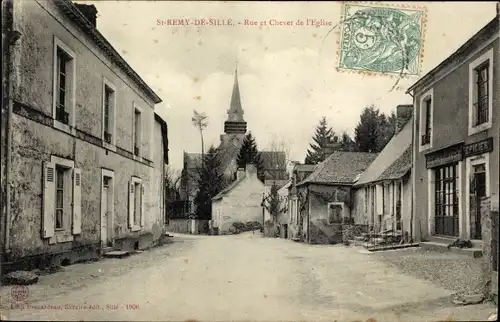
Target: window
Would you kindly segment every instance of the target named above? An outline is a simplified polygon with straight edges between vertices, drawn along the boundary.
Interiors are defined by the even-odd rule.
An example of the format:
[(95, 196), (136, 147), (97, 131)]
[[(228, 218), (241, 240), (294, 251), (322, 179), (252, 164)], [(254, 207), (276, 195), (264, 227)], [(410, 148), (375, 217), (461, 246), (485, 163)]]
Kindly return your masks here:
[(492, 100), (493, 82), (493, 49), (491, 49), (472, 62), (469, 66), (469, 135), (471, 135), (491, 128), (492, 122), (492, 112), (493, 104)]
[(433, 126), (433, 111), (434, 105), (433, 94), (433, 90), (432, 88), (422, 95), (420, 101), (420, 105), (419, 129), (418, 138), (420, 141), (419, 148), (419, 152), (431, 148), (432, 144)]
[(55, 221), (55, 229), (58, 230), (64, 229), (63, 223), (64, 219), (64, 179), (65, 173), (64, 175), (65, 169), (60, 166), (56, 166), (56, 183), (55, 214), (56, 214)]
[(74, 52), (57, 38), (54, 36), (53, 83), (53, 111), (54, 127), (69, 133), (72, 133), (74, 126), (75, 85), (75, 56)]
[(116, 90), (112, 83), (105, 78), (104, 77), (103, 82), (102, 120), (102, 134), (103, 146), (111, 150), (115, 150), (115, 145), (116, 139), (114, 134), (115, 130), (115, 116), (116, 94)]
[(69, 113), (67, 112), (68, 106), (66, 94), (68, 88), (66, 80), (67, 76), (67, 67), (72, 59), (61, 49), (57, 47), (57, 53), (56, 80), (57, 84), (56, 87), (57, 91), (56, 98), (56, 120), (63, 123), (67, 125), (69, 124)]
[(144, 200), (144, 187), (140, 178), (133, 177), (129, 183), (129, 227), (132, 231), (136, 231), (140, 230), (142, 226), (144, 226), (143, 206)]
[(328, 223), (331, 224), (338, 224), (342, 223), (343, 204), (339, 203), (331, 203), (329, 204), (328, 205)]
[(429, 98), (425, 101), (424, 105), (425, 111), (425, 118), (424, 123), (425, 121), (424, 129), (424, 133), (422, 136), (421, 145), (426, 145), (430, 143), (431, 127), (431, 110), (432, 100), (433, 99)]
[(42, 238), (50, 238), (49, 243), (69, 241), (73, 240), (72, 235), (81, 234), (81, 170), (74, 167), (74, 161), (60, 158), (52, 156), (50, 162), (44, 162), (43, 173), (44, 180), (43, 189), (43, 229)]
[(488, 74), (489, 66), (488, 62), (475, 69), (476, 85), (476, 90), (477, 96), (476, 100), (474, 104), (475, 120), (475, 125), (479, 125), (487, 122), (489, 118), (488, 109), (489, 93), (488, 88), (489, 76)]
[(134, 124), (133, 132), (134, 130), (133, 137), (133, 146), (134, 156), (141, 156), (141, 152), (142, 130), (142, 114), (140, 109), (136, 106), (134, 108), (134, 116), (133, 120)]

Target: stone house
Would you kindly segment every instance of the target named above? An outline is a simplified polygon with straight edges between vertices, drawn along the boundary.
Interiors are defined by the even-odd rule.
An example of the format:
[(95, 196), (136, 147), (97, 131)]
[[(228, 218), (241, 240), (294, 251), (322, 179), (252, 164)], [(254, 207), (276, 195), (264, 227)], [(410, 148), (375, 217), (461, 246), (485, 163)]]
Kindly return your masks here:
[[(420, 246), (427, 247), (444, 247), (458, 238), (472, 241), (473, 249), (464, 249), (463, 252), (475, 256), (484, 249), (485, 266), (496, 275), (493, 280), (497, 279), (499, 187), (500, 167), (499, 143), (500, 121), (500, 92), (498, 88), (500, 76), (500, 64), (499, 17), (497, 16), (439, 65), (424, 76), (408, 89), (414, 100), (413, 172), (414, 200), (413, 204), (415, 235), (418, 240), (425, 241)], [(481, 203), (488, 206), (482, 210)], [(488, 272), (488, 280), (493, 279)]]
[(304, 213), (303, 208), (304, 202), (300, 203), (299, 195), (296, 187), (297, 183), (301, 182), (313, 172), (317, 165), (309, 164), (304, 164), (296, 163), (293, 168), (291, 172), (291, 182), (288, 188), (288, 216), (289, 220), (288, 227), (288, 231), (287, 235), (289, 239), (297, 240), (301, 238), (302, 216)]
[(257, 170), (255, 166), (251, 164), (247, 164), (246, 169), (240, 169), (237, 173), (237, 179), (212, 199), (212, 217), (213, 227), (217, 228), (219, 234), (224, 234), (229, 232), (233, 223), (237, 222), (246, 223), (252, 221), (262, 222), (264, 217), (262, 205), (264, 190), (264, 184), (257, 176)]
[(20, 267), (67, 263), (99, 256), (101, 252), (112, 247), (123, 249), (148, 247), (157, 243), (162, 236), (165, 218), (163, 182), (164, 166), (168, 161), (167, 123), (155, 113), (154, 106), (162, 101), (115, 50), (96, 28), (97, 11), (93, 5), (77, 5), (68, 0), (48, 1), (3, 1), (2, 7), (6, 24), (4, 38), (18, 36), (17, 42), (11, 44), (4, 58), (7, 98), (2, 106), (2, 114), (8, 116), (2, 127), (2, 170), (2, 189), (3, 193), (2, 226), (3, 260)]
[(351, 195), (353, 185), (359, 177), (367, 168), (378, 154), (372, 153), (354, 152), (334, 151), (325, 161), (321, 162), (309, 176), (296, 185), (299, 202), (299, 208), (303, 213), (301, 216), (303, 221), (302, 226), (302, 240), (316, 244), (326, 244), (342, 242), (342, 224), (346, 218), (351, 218), (352, 200)]
[(411, 233), (411, 216), (412, 198), (410, 174), (412, 157), (411, 152), (413, 128), (412, 115), (413, 105), (398, 105), (396, 111), (397, 121), (395, 134), (365, 171), (361, 175), (354, 185), (353, 200), (354, 205), (352, 214), (355, 224), (367, 226), (372, 231), (377, 233), (388, 230), (397, 231), (402, 233), (406, 232), (409, 237)]

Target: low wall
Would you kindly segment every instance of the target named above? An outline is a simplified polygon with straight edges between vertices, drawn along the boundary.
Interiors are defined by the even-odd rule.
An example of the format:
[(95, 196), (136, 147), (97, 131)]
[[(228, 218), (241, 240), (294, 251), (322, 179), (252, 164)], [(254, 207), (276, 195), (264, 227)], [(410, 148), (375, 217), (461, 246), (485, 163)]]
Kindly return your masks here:
[(169, 223), (167, 227), (167, 231), (177, 233), (189, 233), (189, 229), (188, 231), (189, 225), (189, 221), (186, 219), (169, 219)]

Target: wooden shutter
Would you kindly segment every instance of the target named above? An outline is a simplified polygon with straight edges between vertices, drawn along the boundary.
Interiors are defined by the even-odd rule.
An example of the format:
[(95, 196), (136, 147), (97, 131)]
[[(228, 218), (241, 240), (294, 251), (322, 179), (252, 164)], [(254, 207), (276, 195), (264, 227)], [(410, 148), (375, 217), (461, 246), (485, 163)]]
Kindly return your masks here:
[(43, 213), (42, 234), (43, 238), (49, 238), (54, 236), (55, 230), (55, 201), (56, 197), (55, 186), (55, 163), (47, 162), (43, 162)]
[(384, 187), (381, 185), (376, 185), (375, 193), (376, 199), (375, 199), (377, 215), (379, 215), (383, 214), (384, 209), (383, 208), (383, 191)]
[(81, 169), (75, 168), (73, 171), (73, 208), (72, 233), (76, 235), (81, 233), (82, 220), (81, 215)]
[(142, 183), (140, 186), (141, 190), (140, 199), (140, 226), (143, 227), (145, 222), (145, 216), (143, 212), (144, 210), (144, 186)]
[(129, 221), (129, 228), (133, 229), (134, 225), (134, 183), (133, 181), (129, 181), (128, 196), (129, 194), (129, 217), (128, 215)]

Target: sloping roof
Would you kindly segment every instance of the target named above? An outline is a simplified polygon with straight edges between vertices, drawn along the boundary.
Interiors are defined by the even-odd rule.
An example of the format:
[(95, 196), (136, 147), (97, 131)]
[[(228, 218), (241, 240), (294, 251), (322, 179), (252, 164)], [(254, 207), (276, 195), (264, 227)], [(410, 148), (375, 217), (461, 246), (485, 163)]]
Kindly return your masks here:
[(461, 56), (470, 52), (471, 48), (477, 48), (473, 45), (480, 41), (485, 41), (491, 35), (498, 33), (499, 18), (498, 15), (494, 18), (482, 28), (474, 35), (468, 40), (458, 49), (438, 65), (417, 81), (417, 82), (410, 86), (406, 92), (407, 94), (412, 91), (418, 86), (425, 83), (433, 77), (440, 70), (453, 63), (459, 61)]
[(169, 163), (169, 159), (168, 154), (169, 150), (168, 145), (168, 127), (167, 123), (162, 117), (155, 113), (154, 115), (156, 122), (160, 123), (161, 130), (163, 147), (163, 151), (164, 163), (167, 164)]
[(151, 98), (155, 104), (162, 103), (161, 99), (144, 81), (130, 66), (113, 47), (108, 41), (85, 16), (71, 0), (59, 0), (58, 1), (54, 1), (55, 5), (86, 34), (99, 49), (127, 75), (136, 83), (138, 87)]
[(413, 118), (410, 118), (399, 132), (393, 136), (376, 158), (362, 174), (355, 184), (357, 186), (377, 181), (384, 171), (388, 169), (408, 148), (411, 144), (412, 140), (412, 134)]
[(412, 145), (410, 145), (401, 156), (390, 165), (381, 175), (378, 179), (378, 181), (399, 179), (400, 178), (410, 171), (412, 164)]
[(211, 199), (214, 201), (216, 201), (221, 199), (234, 188), (246, 178), (246, 174), (242, 174), (238, 179), (233, 182), (221, 191), (214, 197)]
[(376, 157), (377, 153), (354, 152), (336, 151), (325, 160), (317, 166), (311, 175), (301, 182), (297, 184), (297, 186), (309, 183), (328, 184), (353, 184), (357, 176), (365, 170)]

